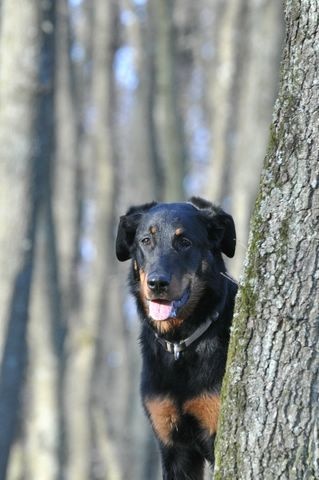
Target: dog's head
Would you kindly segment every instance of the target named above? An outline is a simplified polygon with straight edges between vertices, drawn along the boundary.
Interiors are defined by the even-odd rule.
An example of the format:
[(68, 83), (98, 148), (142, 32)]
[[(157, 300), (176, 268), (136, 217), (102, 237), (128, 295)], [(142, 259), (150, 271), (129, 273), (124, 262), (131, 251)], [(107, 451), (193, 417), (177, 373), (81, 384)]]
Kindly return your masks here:
[(116, 254), (119, 261), (133, 260), (132, 264), (133, 292), (136, 296), (145, 316), (161, 331), (165, 331), (189, 318), (205, 294), (218, 296), (223, 280), (220, 273), (224, 268), (221, 252), (230, 257), (234, 256), (236, 241), (235, 227), (232, 217), (219, 208), (200, 198), (193, 198), (187, 203), (152, 203), (130, 208), (125, 216), (121, 216), (116, 243)]

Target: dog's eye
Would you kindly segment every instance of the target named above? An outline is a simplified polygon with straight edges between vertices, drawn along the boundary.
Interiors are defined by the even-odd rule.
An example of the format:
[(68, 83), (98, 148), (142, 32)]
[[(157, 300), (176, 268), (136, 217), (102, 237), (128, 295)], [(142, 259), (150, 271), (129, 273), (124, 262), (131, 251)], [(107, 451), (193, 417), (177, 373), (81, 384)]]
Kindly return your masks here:
[(192, 245), (192, 241), (185, 237), (178, 237), (175, 242), (175, 248), (178, 250), (185, 250), (189, 249)]
[(141, 243), (145, 246), (149, 246), (151, 244), (151, 240), (150, 237), (145, 237), (141, 239)]

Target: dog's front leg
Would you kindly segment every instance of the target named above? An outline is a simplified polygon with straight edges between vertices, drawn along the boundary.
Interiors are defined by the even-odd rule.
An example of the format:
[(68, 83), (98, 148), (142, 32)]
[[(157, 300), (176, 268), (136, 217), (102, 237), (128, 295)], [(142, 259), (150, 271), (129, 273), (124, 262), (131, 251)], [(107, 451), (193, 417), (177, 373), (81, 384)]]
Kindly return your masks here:
[(161, 455), (163, 476), (163, 480), (202, 480), (204, 471), (204, 458), (198, 453), (182, 447), (168, 447), (161, 445)]

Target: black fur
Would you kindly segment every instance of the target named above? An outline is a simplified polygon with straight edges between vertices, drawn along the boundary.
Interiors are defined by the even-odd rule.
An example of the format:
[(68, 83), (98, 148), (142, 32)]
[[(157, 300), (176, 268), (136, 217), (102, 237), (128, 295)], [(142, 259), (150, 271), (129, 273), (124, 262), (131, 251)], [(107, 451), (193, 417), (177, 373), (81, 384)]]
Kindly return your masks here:
[[(224, 372), (235, 296), (237, 289), (236, 284), (224, 276), (225, 268), (222, 253), (232, 258), (235, 251), (236, 237), (233, 219), (221, 209), (200, 198), (193, 198), (187, 203), (152, 203), (130, 208), (126, 215), (120, 218), (116, 247), (117, 257), (121, 262), (131, 258), (130, 285), (142, 320), (141, 341), (143, 364), (141, 384), (141, 394), (146, 413), (149, 417), (160, 446), (164, 480), (202, 479), (205, 458), (214, 466), (213, 446), (218, 415), (219, 393)], [(156, 335), (171, 342), (178, 342), (188, 337), (202, 324), (218, 313), (218, 317), (201, 336), (176, 358), (157, 340)]]

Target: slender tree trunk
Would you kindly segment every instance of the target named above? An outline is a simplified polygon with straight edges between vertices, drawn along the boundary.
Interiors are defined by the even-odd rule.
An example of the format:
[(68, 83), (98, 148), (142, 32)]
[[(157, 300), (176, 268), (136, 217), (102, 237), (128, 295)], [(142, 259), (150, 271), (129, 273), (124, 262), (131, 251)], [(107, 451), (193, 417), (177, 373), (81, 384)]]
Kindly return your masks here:
[[(155, 67), (155, 46), (153, 42), (153, 31), (150, 27), (152, 21), (149, 17), (146, 25), (140, 24), (140, 43), (139, 48), (141, 52), (142, 60), (140, 68), (141, 84), (141, 101), (143, 108), (144, 120), (146, 124), (145, 132), (146, 131), (145, 140), (147, 147), (147, 155), (150, 165), (152, 173), (151, 178), (152, 194), (147, 198), (152, 198), (161, 201), (164, 197), (164, 167), (161, 162), (157, 135), (156, 134), (156, 127), (154, 115), (156, 86)], [(148, 8), (148, 15), (150, 13)]]
[[(153, 115), (155, 98), (153, 41), (153, 32), (150, 34), (149, 22), (138, 22), (136, 13), (135, 21), (128, 22), (122, 33), (121, 43), (117, 55), (124, 51), (130, 51), (130, 60), (133, 80), (126, 85), (118, 84), (117, 89), (117, 101), (115, 107), (117, 114), (113, 119), (118, 119), (115, 142), (119, 153), (117, 161), (117, 181), (120, 189), (118, 214), (121, 214), (133, 201), (137, 204), (142, 203), (147, 199), (159, 199), (163, 193), (163, 182)], [(135, 12), (131, 0), (126, 0), (122, 7), (133, 16)], [(147, 6), (143, 6), (143, 12), (147, 15)]]
[(213, 32), (215, 41), (216, 57), (212, 63), (209, 78), (209, 89), (207, 95), (210, 109), (212, 132), (212, 142), (210, 168), (208, 173), (207, 196), (217, 202), (222, 203), (228, 192), (228, 175), (231, 159), (230, 152), (231, 146), (230, 125), (234, 118), (234, 99), (238, 98), (234, 95), (237, 85), (237, 70), (239, 66), (239, 59), (238, 50), (242, 37), (245, 33), (242, 28), (243, 12), (243, 0), (235, 1), (215, 3), (216, 13), (218, 20), (215, 24), (216, 31)]
[[(32, 166), (31, 158), (33, 149), (32, 135), (36, 113), (35, 94), (35, 86), (37, 82), (38, 69), (39, 41), (34, 31), (23, 29), (22, 25), (29, 24), (37, 25), (39, 12), (36, 2), (30, 2), (21, 9), (18, 17), (19, 1), (3, 1), (2, 10), (2, 20), (0, 52), (0, 121), (1, 157), (0, 166), (1, 170), (0, 249), (1, 274), (0, 303), (1, 314), (0, 329), (0, 344), (2, 353), (10, 314), (13, 292), (13, 286), (19, 274), (23, 272), (24, 258), (30, 254), (31, 240), (28, 236), (29, 221), (32, 216), (32, 186), (31, 182)], [(22, 205), (25, 209), (24, 216), (20, 216)], [(20, 309), (25, 310), (25, 303)], [(12, 218), (20, 220), (12, 222)], [(19, 77), (15, 74), (20, 71)]]
[(63, 395), (64, 373), (64, 341), (67, 333), (66, 316), (66, 307), (69, 303), (69, 285), (71, 265), (73, 254), (73, 238), (75, 201), (73, 184), (75, 175), (74, 154), (74, 120), (71, 115), (70, 94), (68, 96), (68, 64), (66, 56), (68, 54), (67, 9), (63, 9), (63, 0), (57, 2), (59, 13), (55, 22), (55, 11), (51, 10), (51, 18), (46, 18), (52, 25), (52, 33), (50, 37), (50, 50), (57, 50), (57, 60), (50, 74), (51, 83), (54, 84), (54, 95), (51, 99), (51, 111), (46, 112), (49, 121), (54, 122), (55, 138), (55, 159), (49, 163), (46, 175), (42, 178), (43, 194), (37, 227), (35, 269), (30, 310), (31, 318), (28, 339), (29, 355), (25, 410), (24, 415), (24, 444), (25, 458), (24, 475), (25, 479), (40, 479), (45, 471), (48, 480), (63, 478), (66, 450)]
[[(56, 17), (55, 2), (51, 1), (41, 5), (41, 18), (39, 26), (43, 32), (42, 36), (39, 79), (39, 89), (43, 91), (43, 96), (39, 106), (38, 118), (35, 127), (35, 138), (40, 147), (37, 159), (36, 186), (39, 204), (37, 214), (34, 267), (35, 272), (32, 286), (30, 308), (30, 326), (28, 334), (28, 344), (29, 356), (26, 395), (24, 413), (24, 434), (25, 464), (24, 475), (26, 479), (38, 479), (45, 471), (48, 479), (58, 478), (64, 452), (61, 392), (59, 385), (62, 369), (63, 349), (65, 334), (64, 316), (62, 306), (60, 278), (60, 268), (58, 254), (56, 225), (53, 206), (55, 151), (54, 98), (55, 92), (55, 39)], [(42, 134), (44, 126), (46, 134)]]
[(72, 293), (74, 258), (78, 249), (78, 197), (82, 194), (78, 184), (79, 160), (79, 119), (83, 100), (77, 96), (77, 83), (72, 70), (70, 54), (71, 48), (71, 10), (67, 0), (58, 0), (56, 35), (56, 86), (55, 117), (56, 139), (56, 156), (54, 182), (54, 194), (53, 203), (59, 238), (59, 256), (61, 268), (61, 282), (64, 301), (68, 311), (72, 305)]
[(215, 19), (211, 37), (212, 44), (215, 43), (216, 57), (209, 65), (209, 73), (208, 104), (211, 117), (212, 137), (211, 157), (206, 189), (207, 196), (224, 205), (236, 218), (236, 224), (238, 245), (236, 257), (229, 267), (235, 278), (240, 274), (246, 250), (250, 215), (256, 197), (257, 183), (255, 179), (259, 178), (263, 160), (267, 147), (267, 138), (272, 108), (277, 90), (283, 26), (282, 3), (275, 0), (241, 0), (236, 2), (215, 0)]
[(223, 403), (216, 452), (215, 479), (231, 480), (240, 479), (314, 479), (319, 477), (318, 423), (319, 419), (318, 343), (319, 339), (319, 310), (317, 301), (319, 288), (319, 236), (318, 113), (319, 96), (318, 85), (318, 49), (319, 35), (318, 26), (319, 4), (308, 0), (287, 0), (285, 10), (287, 32), (282, 66), (280, 92), (275, 109), (268, 154), (265, 161), (260, 188), (252, 223), (252, 229), (245, 273), (239, 292), (229, 353), (229, 359), (222, 392)]
[(239, 52), (239, 59), (240, 67), (237, 72), (238, 79), (236, 108), (233, 113), (234, 119), (232, 127), (234, 140), (231, 144), (231, 161), (227, 194), (233, 215), (236, 220), (236, 228), (238, 236), (238, 254), (232, 263), (231, 271), (237, 278), (241, 272), (247, 245), (250, 219), (257, 192), (258, 184), (256, 180), (260, 175), (262, 164), (267, 148), (267, 140), (273, 105), (278, 91), (280, 58), (282, 49), (283, 31), (283, 4), (277, 0), (248, 0), (244, 10), (242, 42)]
[[(96, 352), (99, 348), (103, 333), (102, 325), (111, 319), (106, 313), (105, 305), (111, 296), (111, 292), (106, 284), (107, 273), (112, 270), (110, 259), (110, 240), (112, 232), (114, 183), (113, 160), (110, 130), (111, 81), (112, 75), (113, 48), (114, 3), (100, 0), (89, 6), (88, 14), (92, 22), (92, 46), (84, 45), (92, 51), (91, 77), (85, 88), (93, 123), (89, 125), (85, 116), (81, 156), (81, 167), (83, 171), (83, 190), (80, 247), (81, 255), (78, 261), (78, 306), (71, 312), (67, 349), (68, 360), (66, 366), (65, 401), (67, 422), (68, 452), (66, 471), (66, 478), (70, 480), (86, 480), (90, 478), (116, 478), (118, 469), (112, 450), (113, 446), (106, 427), (105, 408), (106, 397), (102, 398), (96, 395), (97, 384), (101, 379), (101, 370), (96, 371)], [(103, 372), (106, 365), (103, 361)]]
[(1, 104), (0, 123), (2, 151), (4, 152), (3, 166), (7, 179), (4, 197), (10, 209), (10, 220), (7, 208), (2, 210), (5, 214), (3, 226), (8, 225), (1, 237), (4, 241), (1, 250), (8, 260), (3, 262), (4, 297), (0, 307), (5, 309), (4, 316), (4, 323), (7, 327), (0, 381), (1, 398), (0, 405), (1, 426), (0, 453), (0, 477), (5, 478), (10, 453), (17, 423), (20, 399), (26, 363), (26, 343), (32, 275), (35, 250), (35, 236), (40, 217), (49, 206), (50, 186), (49, 182), (53, 147), (53, 85), (54, 55), (53, 41), (54, 37), (54, 2), (48, 1), (45, 5), (32, 1), (27, 6), (15, 1), (4, 3), (3, 14), (3, 26), (1, 46)]
[(52, 248), (56, 235), (52, 231), (55, 227), (48, 209), (48, 198), (43, 200), (43, 207), (37, 225), (35, 266), (30, 307), (30, 321), (28, 333), (28, 373), (26, 380), (25, 399), (23, 413), (23, 446), (25, 461), (24, 465), (23, 478), (27, 480), (40, 480), (45, 470), (47, 480), (59, 480), (59, 469), (62, 468), (64, 452), (62, 413), (61, 392), (59, 385), (61, 377), (60, 363), (63, 358), (63, 343), (64, 335), (60, 336), (61, 330), (58, 326), (62, 318), (61, 301), (57, 271), (56, 245)]
[(176, 81), (175, 62), (175, 43), (173, 23), (174, 3), (169, 0), (151, 0), (150, 7), (154, 25), (155, 71), (155, 77), (156, 85), (154, 109), (155, 123), (158, 133), (158, 138), (157, 143), (164, 172), (164, 198), (168, 201), (180, 200), (184, 198), (184, 191), (183, 182), (185, 174), (185, 160), (186, 153), (178, 101), (178, 90)]

